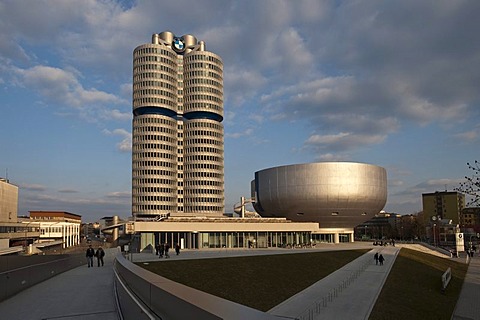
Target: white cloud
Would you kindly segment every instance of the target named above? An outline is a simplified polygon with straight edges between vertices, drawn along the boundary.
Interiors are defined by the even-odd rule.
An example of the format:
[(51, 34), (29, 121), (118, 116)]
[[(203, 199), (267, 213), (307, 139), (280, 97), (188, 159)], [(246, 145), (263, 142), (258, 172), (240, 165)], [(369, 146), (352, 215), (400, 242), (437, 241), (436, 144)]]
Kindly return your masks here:
[(359, 147), (382, 143), (386, 139), (386, 135), (367, 135), (353, 134), (350, 132), (341, 132), (337, 134), (331, 134), (323, 135), (315, 134), (310, 136), (305, 142), (305, 146), (312, 148), (319, 151), (325, 149), (339, 151), (345, 151), (354, 148), (359, 148)]
[(79, 191), (72, 189), (59, 189), (58, 192), (61, 193), (78, 193)]
[(85, 89), (79, 81), (76, 74), (72, 72), (58, 68), (46, 66), (36, 66), (28, 69), (15, 69), (16, 73), (19, 77), (24, 86), (34, 89), (46, 100), (59, 106), (65, 106), (69, 107), (71, 111), (75, 110), (79, 116), (86, 120), (95, 122), (102, 118), (103, 114), (108, 113), (113, 116), (121, 117), (126, 120), (126, 116), (121, 115), (117, 110), (107, 110), (110, 105), (126, 104), (127, 102), (119, 98), (112, 94), (95, 89)]
[(225, 82), (224, 80), (226, 102), (229, 107), (237, 107), (242, 105), (247, 101), (251, 100), (264, 86), (268, 82), (259, 71), (252, 68), (250, 69), (244, 67), (240, 69), (236, 66), (226, 68), (225, 73)]
[(334, 153), (327, 153), (323, 154), (318, 154), (316, 157), (316, 161), (327, 161), (325, 162), (334, 161), (345, 161), (345, 156), (341, 155), (343, 154), (338, 153), (332, 154)]
[(109, 110), (104, 110), (102, 117), (106, 120), (115, 119), (113, 120), (126, 121), (131, 121), (133, 117), (132, 113), (130, 112), (121, 112), (120, 110), (116, 109), (113, 109)]
[(480, 129), (476, 128), (475, 129), (468, 131), (463, 132), (455, 134), (454, 136), (462, 142), (473, 142), (477, 141), (480, 135)]
[(241, 132), (239, 132), (226, 134), (225, 136), (228, 138), (236, 139), (247, 136), (251, 136), (253, 134), (254, 130), (252, 128), (248, 128)]
[(124, 129), (116, 129), (112, 131), (105, 129), (104, 128), (103, 133), (110, 136), (119, 136), (124, 139), (121, 142), (117, 143), (117, 149), (122, 152), (131, 152), (132, 150), (132, 134), (128, 131)]
[(248, 118), (252, 120), (256, 123), (260, 124), (264, 122), (264, 116), (260, 114), (254, 113), (256, 114), (251, 114)]
[(72, 72), (67, 71), (57, 68), (46, 66), (36, 66), (29, 69), (17, 69), (17, 73), (22, 76), (25, 85), (30, 86), (38, 90), (41, 94), (49, 99), (58, 103), (65, 103), (73, 107), (81, 108), (84, 104), (101, 103), (111, 103), (116, 104), (124, 102), (112, 94), (110, 94), (93, 89), (88, 90), (83, 87)]
[(107, 198), (124, 199), (130, 199), (131, 197), (131, 192), (124, 191), (122, 192), (112, 192), (107, 194), (106, 196)]
[(23, 184), (23, 183), (18, 186), (22, 189), (24, 189), (30, 191), (43, 191), (47, 190), (47, 187), (43, 185), (37, 184)]

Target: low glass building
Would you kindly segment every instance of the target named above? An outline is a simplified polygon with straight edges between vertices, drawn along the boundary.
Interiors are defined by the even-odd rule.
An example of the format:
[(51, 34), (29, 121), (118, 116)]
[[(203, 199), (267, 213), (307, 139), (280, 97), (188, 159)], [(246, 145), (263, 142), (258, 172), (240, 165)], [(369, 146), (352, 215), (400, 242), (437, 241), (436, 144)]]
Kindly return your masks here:
[(134, 232), (141, 235), (139, 244), (142, 249), (149, 245), (153, 246), (160, 243), (179, 244), (181, 248), (198, 249), (225, 248), (276, 248), (311, 247), (318, 243), (353, 242), (353, 230), (339, 228), (335, 229), (321, 230), (317, 222), (293, 222), (283, 218), (190, 218), (186, 219), (178, 218), (171, 218), (157, 222), (151, 221), (134, 221)]

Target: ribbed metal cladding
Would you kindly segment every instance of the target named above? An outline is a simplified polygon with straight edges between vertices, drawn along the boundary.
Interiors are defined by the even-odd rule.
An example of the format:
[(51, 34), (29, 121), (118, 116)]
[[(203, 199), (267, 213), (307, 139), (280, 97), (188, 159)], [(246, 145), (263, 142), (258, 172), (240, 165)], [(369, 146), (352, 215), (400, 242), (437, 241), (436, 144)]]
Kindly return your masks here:
[(139, 46), (133, 52), (133, 85), (132, 176), (132, 212), (135, 217), (145, 217), (164, 214), (184, 216), (218, 216), (224, 213), (224, 162), (223, 97), (223, 64), (219, 56), (205, 50), (205, 43), (190, 35), (177, 37), (172, 33), (168, 31), (152, 35), (152, 43)]
[(385, 168), (369, 164), (349, 162), (323, 162), (282, 166), (262, 170), (255, 173), (255, 178), (252, 188), (256, 198), (254, 205), (256, 211), (263, 216), (270, 216), (285, 217), (294, 221), (318, 221), (321, 227), (353, 227), (367, 220), (380, 212), (386, 203), (387, 195), (387, 177)]

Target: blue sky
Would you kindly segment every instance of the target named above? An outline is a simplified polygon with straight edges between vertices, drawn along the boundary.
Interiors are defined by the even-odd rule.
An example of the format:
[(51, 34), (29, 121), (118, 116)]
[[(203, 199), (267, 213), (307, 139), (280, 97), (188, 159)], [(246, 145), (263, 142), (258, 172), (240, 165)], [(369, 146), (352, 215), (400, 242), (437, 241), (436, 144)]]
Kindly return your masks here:
[(151, 34), (169, 30), (178, 35), (191, 34), (206, 42), (206, 49), (220, 55), (224, 60), (226, 212), (230, 212), (241, 196), (250, 196), (250, 184), (255, 171), (274, 166), (321, 161), (350, 161), (370, 163), (386, 168), (388, 177), (387, 211), (405, 214), (421, 211), (421, 193), (454, 189), (470, 173), (465, 163), (479, 159), (480, 115), (480, 21), (477, 16), (480, 6), (478, 1), (281, 1), (93, 1), (0, 0), (0, 175), (19, 187), (19, 215), (27, 214), (29, 210), (64, 210), (82, 215), (84, 222), (115, 214), (126, 217), (131, 213), (131, 108), (132, 52), (137, 45), (151, 42)]

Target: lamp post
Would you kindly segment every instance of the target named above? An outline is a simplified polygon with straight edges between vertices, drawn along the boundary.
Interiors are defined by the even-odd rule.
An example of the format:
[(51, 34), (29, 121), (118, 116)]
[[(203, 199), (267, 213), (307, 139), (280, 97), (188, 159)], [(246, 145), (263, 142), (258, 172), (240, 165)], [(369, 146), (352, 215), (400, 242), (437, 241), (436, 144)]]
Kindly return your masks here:
[(33, 223), (36, 223), (36, 221), (29, 221), (31, 222), (27, 222), (25, 227), (24, 230), (25, 234), (24, 239), (24, 252), (27, 253), (28, 241), (28, 235), (29, 229), (29, 225)]
[(434, 245), (436, 248), (436, 237), (435, 233), (436, 223), (435, 223), (439, 218), (435, 215), (431, 217), (431, 221), (434, 222), (433, 225), (433, 235)]

